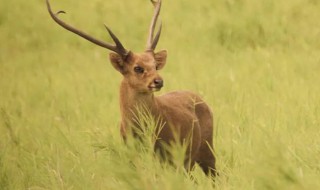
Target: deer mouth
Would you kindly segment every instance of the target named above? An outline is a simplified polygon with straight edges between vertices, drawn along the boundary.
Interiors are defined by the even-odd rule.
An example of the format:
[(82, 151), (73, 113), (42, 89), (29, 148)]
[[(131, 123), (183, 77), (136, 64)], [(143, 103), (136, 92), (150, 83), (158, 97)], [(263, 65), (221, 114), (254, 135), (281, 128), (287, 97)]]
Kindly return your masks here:
[(161, 87), (149, 87), (149, 90), (153, 92), (160, 91), (161, 89)]
[(149, 90), (153, 92), (160, 91), (162, 87), (162, 85), (151, 85), (147, 87), (149, 88)]
[(161, 78), (158, 78), (154, 79), (152, 83), (148, 86), (151, 91), (158, 91), (162, 88), (164, 83), (162, 79)]

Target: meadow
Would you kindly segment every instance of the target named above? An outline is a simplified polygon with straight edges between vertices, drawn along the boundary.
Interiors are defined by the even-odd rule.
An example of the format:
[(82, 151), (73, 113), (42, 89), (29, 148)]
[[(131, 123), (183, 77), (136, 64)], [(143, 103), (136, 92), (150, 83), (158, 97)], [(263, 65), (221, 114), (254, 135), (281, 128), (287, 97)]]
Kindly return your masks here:
[[(162, 166), (154, 156), (150, 146), (143, 147), (134, 143), (125, 146), (119, 134), (120, 115), (118, 98), (121, 76), (110, 64), (107, 50), (96, 46), (59, 27), (49, 16), (44, 0), (25, 1), (21, 0), (0, 0), (0, 190), (32, 189), (90, 189), (161, 190), (260, 189), (307, 189), (320, 189), (320, 21), (320, 0), (268, 0), (264, 1), (248, 0), (216, 0), (178, 1), (163, 0), (161, 15), (163, 30), (157, 49), (168, 49), (168, 58), (166, 66), (161, 72), (166, 85), (157, 95), (176, 90), (192, 90), (201, 95), (214, 111), (214, 142), (219, 174), (215, 181), (206, 177), (198, 166), (189, 175), (180, 167)], [(107, 24), (121, 40), (125, 47), (135, 52), (143, 52), (153, 10), (149, 0), (93, 0), (89, 1), (61, 0), (50, 0), (53, 11), (64, 10), (68, 13), (59, 17), (65, 21), (100, 39), (112, 42), (103, 25)]]

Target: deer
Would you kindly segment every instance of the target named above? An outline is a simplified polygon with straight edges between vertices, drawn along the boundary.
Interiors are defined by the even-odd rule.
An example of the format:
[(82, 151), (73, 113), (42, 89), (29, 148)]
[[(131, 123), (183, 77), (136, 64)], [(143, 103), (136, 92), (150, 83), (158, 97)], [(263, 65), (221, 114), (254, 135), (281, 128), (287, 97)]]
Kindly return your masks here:
[(190, 163), (186, 167), (188, 171), (193, 168), (196, 163), (200, 166), (204, 173), (209, 176), (216, 176), (216, 159), (214, 154), (213, 139), (213, 113), (208, 104), (197, 94), (189, 91), (173, 91), (156, 97), (154, 93), (161, 90), (164, 85), (164, 81), (158, 72), (166, 65), (167, 54), (166, 50), (155, 51), (162, 29), (162, 23), (159, 24), (159, 28), (155, 36), (154, 33), (160, 12), (162, 0), (150, 0), (154, 8), (154, 13), (151, 22), (145, 51), (141, 53), (135, 53), (125, 48), (109, 27), (105, 25), (107, 31), (115, 44), (108, 43), (95, 38), (88, 34), (66, 23), (57, 17), (61, 13), (65, 13), (63, 10), (53, 14), (49, 0), (46, 0), (47, 8), (52, 19), (59, 25), (65, 29), (97, 45), (110, 50), (109, 58), (112, 65), (122, 76), (119, 95), (121, 119), (120, 128), (120, 133), (125, 141), (128, 134), (132, 127), (137, 125), (134, 117), (137, 113), (136, 106), (142, 106), (146, 107), (154, 118), (160, 118), (164, 121), (162, 126), (158, 133), (154, 148), (155, 151), (164, 152), (165, 146), (177, 140), (175, 134), (178, 133), (178, 141), (183, 141), (189, 138), (188, 151), (186, 153), (186, 163)]

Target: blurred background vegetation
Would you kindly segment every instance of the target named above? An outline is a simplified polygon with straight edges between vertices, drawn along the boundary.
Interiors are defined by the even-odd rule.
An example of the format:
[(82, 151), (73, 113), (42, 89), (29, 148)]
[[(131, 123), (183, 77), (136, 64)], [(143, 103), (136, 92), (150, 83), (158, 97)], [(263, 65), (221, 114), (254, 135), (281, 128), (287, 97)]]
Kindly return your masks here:
[[(56, 25), (49, 16), (44, 0), (23, 1), (19, 0), (0, 0), (0, 189), (282, 189), (320, 189), (320, 134), (319, 130), (320, 114), (320, 0), (268, 0), (264, 1), (246, 0), (231, 0), (163, 1), (161, 16), (163, 27), (158, 49), (167, 49), (169, 53), (166, 67), (160, 72), (165, 80), (165, 87), (159, 94), (174, 90), (188, 89), (198, 92), (213, 107), (215, 119), (215, 147), (220, 175), (215, 182), (205, 177), (197, 166), (192, 173), (193, 178), (187, 177), (182, 170), (159, 165), (150, 151), (140, 153), (136, 147), (124, 146), (120, 138), (118, 126), (119, 121), (118, 88), (122, 77), (111, 67), (108, 58), (108, 51), (83, 40)], [(149, 23), (153, 12), (151, 4), (148, 0), (107, 0), (73, 1), (51, 0), (52, 10), (65, 10), (68, 14), (59, 16), (67, 22), (101, 39), (112, 42), (104, 29), (103, 22), (110, 26), (127, 48), (137, 52), (144, 51)]]

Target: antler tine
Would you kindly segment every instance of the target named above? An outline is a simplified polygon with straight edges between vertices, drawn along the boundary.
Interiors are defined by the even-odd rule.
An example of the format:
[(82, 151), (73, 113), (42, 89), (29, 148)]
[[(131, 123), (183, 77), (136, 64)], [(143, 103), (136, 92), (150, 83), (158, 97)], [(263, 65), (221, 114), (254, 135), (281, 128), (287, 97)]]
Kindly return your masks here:
[(58, 11), (55, 15), (53, 12), (50, 5), (49, 0), (46, 0), (48, 11), (53, 20), (58, 24), (67, 30), (76, 34), (97, 45), (105, 48), (115, 52), (119, 54), (123, 57), (125, 58), (128, 54), (128, 52), (122, 45), (116, 36), (112, 33), (110, 29), (107, 28), (109, 33), (116, 44), (116, 46), (108, 43), (106, 43), (91, 36), (71, 26), (67, 24), (63, 21), (58, 18), (57, 15), (61, 13), (66, 13), (63, 11)]
[(158, 0), (156, 3), (154, 0), (150, 0), (155, 7), (155, 11), (150, 25), (149, 34), (148, 38), (147, 43), (146, 51), (154, 51), (155, 48), (159, 39), (161, 31), (161, 25), (159, 31), (157, 32), (156, 37), (157, 38), (153, 39), (154, 32), (157, 20), (160, 13), (161, 5), (161, 0)]
[(150, 0), (153, 5), (156, 6), (157, 2), (153, 0)]
[(107, 30), (109, 34), (115, 43), (117, 48), (120, 51), (116, 53), (118, 53), (124, 57), (122, 58), (126, 58), (129, 52), (124, 48), (120, 41), (110, 29), (109, 27), (105, 25), (105, 27)]
[(161, 21), (159, 28), (159, 29), (152, 43), (151, 48), (153, 50), (155, 50), (157, 44), (159, 40), (162, 28), (162, 23)]

